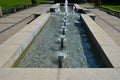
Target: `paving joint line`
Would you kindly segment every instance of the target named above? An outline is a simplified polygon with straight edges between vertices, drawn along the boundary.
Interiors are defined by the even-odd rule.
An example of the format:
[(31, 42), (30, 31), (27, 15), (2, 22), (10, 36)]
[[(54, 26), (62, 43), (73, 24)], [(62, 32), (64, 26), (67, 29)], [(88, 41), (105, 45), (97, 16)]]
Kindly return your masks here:
[(98, 15), (96, 13), (92, 11), (95, 15), (96, 14), (97, 18), (98, 17), (106, 23), (111, 27), (120, 33), (120, 30), (116, 28), (112, 25), (103, 19)]
[(31, 14), (31, 15), (18, 22), (7, 28), (1, 31), (0, 30), (0, 34), (10, 29), (16, 25), (20, 23), (30, 17), (34, 15), (35, 14)]

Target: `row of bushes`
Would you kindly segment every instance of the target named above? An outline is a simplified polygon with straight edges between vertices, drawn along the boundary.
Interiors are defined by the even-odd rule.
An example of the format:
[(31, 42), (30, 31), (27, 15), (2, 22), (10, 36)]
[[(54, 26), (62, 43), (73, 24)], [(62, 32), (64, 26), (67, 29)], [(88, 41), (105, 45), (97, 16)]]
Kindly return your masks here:
[(2, 13), (5, 14), (14, 13), (24, 9), (26, 9), (37, 5), (31, 5), (33, 4), (29, 5), (31, 4), (27, 5), (23, 5), (21, 6), (17, 5), (13, 8), (10, 8), (2, 9)]

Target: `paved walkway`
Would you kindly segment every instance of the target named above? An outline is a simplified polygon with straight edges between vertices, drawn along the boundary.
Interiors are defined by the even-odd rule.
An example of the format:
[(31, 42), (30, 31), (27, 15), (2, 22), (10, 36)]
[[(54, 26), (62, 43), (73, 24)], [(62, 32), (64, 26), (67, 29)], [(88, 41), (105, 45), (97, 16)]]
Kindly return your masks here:
[[(42, 5), (38, 5), (38, 6), (27, 9), (24, 10), (8, 16), (1, 18), (0, 19), (0, 44), (2, 43), (17, 32), (25, 26), (28, 22), (34, 18), (33, 14), (39, 12), (43, 13), (48, 11), (50, 7), (51, 6), (54, 4), (40, 4)], [(120, 18), (118, 18), (114, 16), (107, 14), (107, 13), (93, 7), (87, 4), (83, 5), (82, 6), (86, 8), (87, 8), (91, 11), (96, 15), (96, 20), (95, 20), (98, 25), (100, 25), (100, 27), (115, 41), (120, 47)]]
[(17, 32), (24, 27), (27, 23), (33, 19), (34, 19), (34, 15), (33, 14), (38, 12), (43, 13), (47, 12), (50, 8), (50, 6), (54, 5), (52, 4), (43, 4), (27, 9), (24, 10), (13, 14), (2, 18), (0, 18), (0, 45), (2, 43)]
[(96, 22), (99, 26), (100, 24), (100, 27), (114, 40), (120, 47), (120, 18), (118, 18), (114, 16), (110, 15), (105, 12), (95, 8), (94, 7), (87, 4), (83, 5), (82, 6), (86, 8), (87, 8), (96, 15), (95, 23)]

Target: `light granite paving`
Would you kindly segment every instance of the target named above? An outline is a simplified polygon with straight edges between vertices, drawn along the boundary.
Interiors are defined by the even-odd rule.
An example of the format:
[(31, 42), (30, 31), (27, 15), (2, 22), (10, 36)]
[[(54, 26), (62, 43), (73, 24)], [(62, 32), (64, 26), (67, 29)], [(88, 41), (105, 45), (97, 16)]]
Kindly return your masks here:
[(0, 67), (5, 67), (3, 68), (8, 67), (13, 65), (10, 64), (15, 64), (13, 63), (17, 60), (15, 59), (19, 59), (17, 58), (21, 55), (20, 54), (22, 51), (19, 45), (0, 45), (0, 57), (1, 55), (0, 60)]
[(57, 3), (55, 4), (50, 8), (54, 9), (58, 8), (60, 5), (60, 3)]
[(120, 30), (120, 25), (118, 25), (113, 27), (117, 28), (116, 29)]
[(11, 27), (13, 24), (0, 24), (0, 32), (6, 29), (7, 28)]
[(6, 27), (4, 32), (3, 30), (1, 34), (0, 32), (0, 44), (1, 44), (12, 36), (16, 33), (23, 28), (25, 27), (23, 26), (27, 26), (25, 25), (35, 17), (31, 17), (29, 18), (28, 18), (18, 24), (15, 24), (17, 25), (12, 24), (15, 25), (10, 28), (6, 30)]
[(120, 78), (120, 69), (110, 69), (112, 68), (106, 69), (94, 69), (76, 68), (70, 69), (72, 68), (65, 69), (67, 68), (59, 69), (55, 69), (57, 68), (51, 69), (53, 68), (49, 69), (51, 68), (40, 68), (42, 69), (34, 68), (35, 69), (31, 68), (18, 68), (14, 69), (16, 68), (9, 69), (11, 68), (3, 69), (5, 68), (1, 69), (0, 70), (0, 79), (3, 80), (119, 80)]
[(23, 20), (24, 18), (25, 17), (21, 18), (2, 18), (0, 19), (0, 23), (17, 23)]
[(13, 19), (14, 18), (25, 18), (31, 16), (33, 14), (22, 14), (16, 13), (18, 14), (14, 14), (6, 17), (11, 18)]
[(105, 14), (103, 15), (98, 15), (101, 17), (106, 20), (111, 20), (112, 17), (112, 20), (119, 20), (117, 19), (116, 18), (112, 16), (110, 17), (109, 15)]
[(120, 20), (116, 19), (112, 20), (114, 19), (109, 19), (111, 20), (104, 20), (110, 24), (111, 22), (112, 24), (110, 25), (115, 26), (120, 26)]

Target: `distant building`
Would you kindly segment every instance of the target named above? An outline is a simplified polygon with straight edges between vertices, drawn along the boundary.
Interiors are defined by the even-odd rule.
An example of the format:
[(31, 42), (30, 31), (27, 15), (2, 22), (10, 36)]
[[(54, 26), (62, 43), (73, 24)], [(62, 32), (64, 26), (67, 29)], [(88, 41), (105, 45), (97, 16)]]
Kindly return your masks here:
[[(69, 3), (81, 3), (82, 0), (68, 0)], [(55, 3), (64, 3), (66, 1), (64, 0), (54, 0)]]

